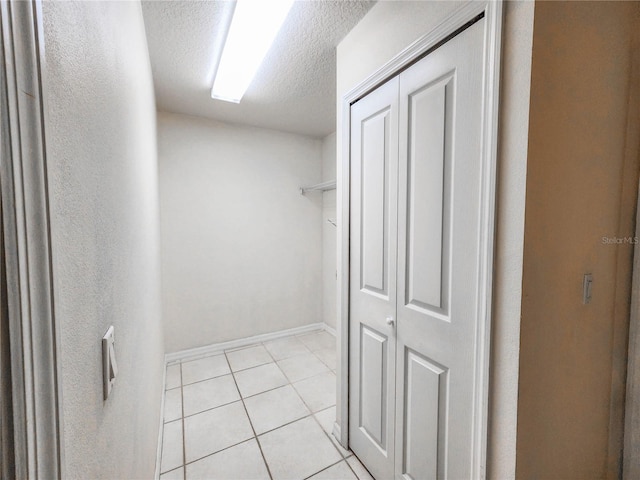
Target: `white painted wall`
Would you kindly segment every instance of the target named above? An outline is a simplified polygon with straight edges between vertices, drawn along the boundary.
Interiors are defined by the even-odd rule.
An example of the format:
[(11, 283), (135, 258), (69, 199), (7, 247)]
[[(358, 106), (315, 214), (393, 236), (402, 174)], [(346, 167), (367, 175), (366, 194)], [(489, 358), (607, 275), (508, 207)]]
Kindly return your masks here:
[(322, 318), (322, 196), (318, 193), (301, 196), (299, 186), (320, 182), (321, 176), (322, 142), (314, 138), (257, 128), (236, 126), (179, 114), (159, 113), (158, 121), (164, 321), (166, 351), (172, 352), (319, 322)]
[(504, 5), (502, 72), (500, 98), (496, 230), (494, 265), (494, 285), (491, 352), (489, 424), (487, 466), (488, 479), (515, 479), (516, 457), (516, 429), (517, 421), (521, 315), (525, 200), (528, 153), (527, 148), (528, 142), (534, 7), (534, 1), (507, 1)]
[[(515, 478), (516, 431), (519, 345), (524, 226), (525, 183), (526, 176), (529, 98), (534, 2), (506, 2), (505, 4), (505, 19), (503, 35), (504, 53), (502, 69), (500, 156), (498, 160), (497, 229), (495, 261), (492, 357), (487, 467), (488, 478), (501, 479)], [(342, 111), (342, 97), (418, 38), (432, 30), (446, 16), (460, 6), (462, 2), (382, 1), (377, 3), (340, 44), (337, 52), (337, 92), (338, 112)], [(338, 152), (343, 152), (342, 119), (339, 112), (338, 118), (337, 139)], [(338, 265), (342, 264), (341, 255), (349, 252), (338, 251)], [(342, 414), (338, 403), (338, 423)], [(338, 383), (338, 396), (342, 392)], [(339, 196), (338, 205), (343, 201)]]
[[(140, 4), (135, 2), (80, 2), (43, 2), (44, 37), (46, 54), (44, 93), (48, 102), (47, 157), (50, 192), (55, 313), (59, 330), (62, 373), (65, 479), (113, 479), (154, 478), (163, 375), (163, 345), (161, 321), (157, 165), (153, 86)], [(109, 325), (114, 325), (119, 373), (109, 399), (103, 402), (101, 340)]]
[[(324, 323), (335, 329), (337, 320), (337, 279), (336, 275), (337, 271), (336, 255), (337, 245), (337, 227), (331, 224), (328, 219), (337, 224), (336, 209), (336, 190), (331, 190), (323, 193), (322, 227), (322, 272), (323, 294), (323, 312), (322, 317)], [(322, 182), (336, 180), (336, 134), (335, 132), (322, 139)]]

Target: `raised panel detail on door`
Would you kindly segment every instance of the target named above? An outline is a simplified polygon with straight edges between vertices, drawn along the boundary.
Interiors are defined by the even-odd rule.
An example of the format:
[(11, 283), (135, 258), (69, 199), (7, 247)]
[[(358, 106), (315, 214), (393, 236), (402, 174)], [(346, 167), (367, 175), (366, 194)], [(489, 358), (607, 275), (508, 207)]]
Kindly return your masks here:
[(361, 206), (361, 288), (388, 297), (388, 238), (389, 234), (388, 223), (388, 185), (389, 109), (385, 109), (362, 121), (361, 141), (362, 155), (367, 161), (362, 164)]
[(452, 89), (454, 77), (448, 76), (429, 85), (410, 95), (408, 99), (409, 117), (408, 121), (407, 184), (407, 227), (406, 304), (416, 307), (440, 310), (446, 307), (443, 296), (446, 292), (446, 272), (448, 247), (444, 253), (445, 209), (445, 159), (450, 156)]
[(406, 375), (404, 389), (405, 410), (403, 475), (407, 478), (416, 479), (440, 479), (445, 477), (444, 470), (445, 465), (441, 459), (445, 456), (447, 412), (446, 404), (447, 390), (447, 372), (446, 368), (425, 358), (412, 350), (406, 348), (405, 363)]
[(361, 334), (360, 383), (361, 387), (360, 396), (360, 427), (382, 451), (386, 451), (386, 432), (388, 427), (387, 423), (388, 419), (386, 415), (387, 395), (387, 378), (388, 338), (381, 334), (367, 327), (362, 324)]

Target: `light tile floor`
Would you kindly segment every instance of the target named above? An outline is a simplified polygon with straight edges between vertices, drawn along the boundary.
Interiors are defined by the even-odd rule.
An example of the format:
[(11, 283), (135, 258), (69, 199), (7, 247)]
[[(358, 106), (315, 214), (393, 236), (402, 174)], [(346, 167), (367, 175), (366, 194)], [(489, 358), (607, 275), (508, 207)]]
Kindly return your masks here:
[(259, 479), (286, 480), (372, 480), (371, 476), (354, 455), (340, 446), (331, 434), (335, 418), (336, 382), (336, 342), (333, 336), (323, 330), (256, 344), (215, 355), (171, 365), (167, 368), (160, 480), (178, 479), (183, 480), (255, 480)]

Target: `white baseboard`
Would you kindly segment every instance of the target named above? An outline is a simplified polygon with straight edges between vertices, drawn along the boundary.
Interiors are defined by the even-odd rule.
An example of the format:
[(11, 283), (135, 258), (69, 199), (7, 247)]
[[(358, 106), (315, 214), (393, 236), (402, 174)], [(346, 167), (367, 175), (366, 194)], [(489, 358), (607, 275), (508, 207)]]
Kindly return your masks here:
[(336, 329), (332, 327), (325, 323), (323, 323), (323, 329), (327, 332), (336, 337), (337, 335)]
[(316, 323), (290, 329), (264, 334), (253, 336), (231, 341), (213, 344), (201, 347), (165, 354), (165, 363), (168, 365), (187, 360), (192, 360), (221, 352), (225, 350), (247, 346), (256, 343), (268, 341), (288, 336), (301, 334), (319, 330), (324, 330), (335, 335), (335, 330), (323, 323)]
[(342, 444), (341, 428), (337, 422), (334, 422), (332, 432), (332, 434), (337, 441), (343, 448), (348, 449), (348, 446)]

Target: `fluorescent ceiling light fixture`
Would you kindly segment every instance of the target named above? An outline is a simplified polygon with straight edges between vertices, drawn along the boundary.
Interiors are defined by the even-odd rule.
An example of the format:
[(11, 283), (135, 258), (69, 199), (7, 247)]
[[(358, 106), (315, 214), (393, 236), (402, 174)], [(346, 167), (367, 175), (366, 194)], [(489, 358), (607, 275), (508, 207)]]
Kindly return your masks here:
[(273, 42), (290, 9), (293, 4), (293, 0), (237, 0), (232, 21), (215, 78), (211, 94), (212, 98), (239, 103)]

